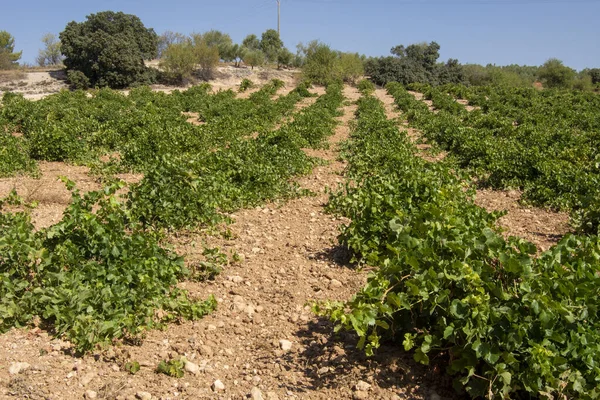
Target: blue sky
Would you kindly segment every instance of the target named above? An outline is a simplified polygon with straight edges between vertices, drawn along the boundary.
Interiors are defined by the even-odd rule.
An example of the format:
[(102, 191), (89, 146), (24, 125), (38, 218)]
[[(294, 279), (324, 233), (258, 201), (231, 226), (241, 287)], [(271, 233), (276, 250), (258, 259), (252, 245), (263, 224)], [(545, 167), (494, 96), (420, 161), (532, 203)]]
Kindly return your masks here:
[[(282, 0), (282, 38), (289, 49), (294, 50), (297, 43), (318, 39), (339, 50), (358, 52), (372, 56), (389, 54), (389, 48), (399, 44), (408, 44), (425, 41), (437, 41), (441, 46), (441, 60), (457, 57), (462, 63), (539, 65), (549, 58), (556, 57), (572, 68), (600, 67), (600, 0), (323, 0)], [(47, 32), (58, 33), (72, 20), (83, 21), (88, 14), (106, 10), (121, 11), (138, 15), (147, 27), (153, 27), (159, 34), (167, 30), (188, 33), (217, 29), (229, 33), (235, 41), (240, 41), (249, 33), (260, 34), (267, 29), (276, 27), (276, 0), (160, 0), (102, 0), (96, 1), (74, 0), (29, 0), (4, 2), (0, 16), (0, 30), (7, 30), (15, 37), (17, 50), (23, 50), (23, 62), (33, 62), (41, 45), (40, 38)]]

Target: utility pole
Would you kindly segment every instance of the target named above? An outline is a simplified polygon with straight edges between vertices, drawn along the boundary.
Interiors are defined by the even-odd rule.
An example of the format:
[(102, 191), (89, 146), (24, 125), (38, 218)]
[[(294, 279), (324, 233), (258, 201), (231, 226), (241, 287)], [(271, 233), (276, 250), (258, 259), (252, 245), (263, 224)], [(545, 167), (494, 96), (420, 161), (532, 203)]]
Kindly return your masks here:
[(280, 12), (281, 0), (277, 0), (278, 11), (278, 15), (277, 26), (278, 34), (280, 37)]

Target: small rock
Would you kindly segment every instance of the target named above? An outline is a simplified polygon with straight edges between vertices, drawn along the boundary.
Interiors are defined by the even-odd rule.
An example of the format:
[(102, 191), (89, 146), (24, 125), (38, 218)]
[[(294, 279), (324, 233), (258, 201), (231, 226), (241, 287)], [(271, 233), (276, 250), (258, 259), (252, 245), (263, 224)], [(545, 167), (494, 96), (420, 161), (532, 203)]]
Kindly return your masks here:
[(207, 330), (210, 331), (216, 331), (217, 329), (218, 328), (214, 325), (210, 324), (207, 326)]
[(280, 340), (279, 343), (280, 349), (286, 352), (291, 350), (292, 348), (292, 342), (287, 340)]
[(370, 384), (361, 380), (362, 381), (358, 381), (358, 382), (354, 387), (355, 390), (357, 391), (361, 391), (366, 392), (370, 390), (371, 386)]
[(223, 391), (225, 390), (225, 385), (219, 380), (215, 380), (211, 387), (214, 392)]
[(199, 374), (200, 372), (200, 367), (196, 364), (193, 363), (189, 361), (188, 361), (185, 363), (184, 370), (195, 375)]
[(329, 367), (323, 367), (321, 368), (317, 371), (319, 375), (322, 375), (328, 373), (330, 371)]
[(390, 398), (390, 400), (401, 400), (401, 397), (396, 394), (393, 394)]
[(329, 282), (329, 287), (332, 288), (341, 288), (343, 285), (339, 280), (333, 279)]
[(97, 397), (97, 392), (96, 392), (92, 390), (87, 390), (85, 393), (85, 398), (88, 399), (96, 399)]
[(250, 398), (253, 400), (264, 400), (261, 390), (256, 387), (253, 387), (250, 393)]
[(210, 346), (206, 345), (202, 345), (199, 349), (199, 353), (203, 356), (208, 357), (212, 357), (214, 353), (212, 348)]
[(230, 279), (229, 280), (235, 283), (241, 283), (245, 280), (240, 276), (232, 276), (228, 278)]
[(274, 392), (267, 392), (267, 400), (279, 400), (279, 396)]
[(10, 375), (16, 375), (30, 368), (30, 364), (29, 364), (25, 362), (16, 362), (11, 364), (8, 370)]
[(150, 400), (152, 399), (152, 395), (151, 394), (147, 392), (140, 391), (136, 393), (135, 397), (140, 400)]
[(94, 379), (95, 375), (93, 372), (92, 372), (85, 375), (80, 379), (80, 383), (84, 386), (86, 386)]
[(356, 400), (364, 400), (369, 399), (369, 395), (367, 392), (363, 391), (356, 391), (353, 395), (353, 399)]

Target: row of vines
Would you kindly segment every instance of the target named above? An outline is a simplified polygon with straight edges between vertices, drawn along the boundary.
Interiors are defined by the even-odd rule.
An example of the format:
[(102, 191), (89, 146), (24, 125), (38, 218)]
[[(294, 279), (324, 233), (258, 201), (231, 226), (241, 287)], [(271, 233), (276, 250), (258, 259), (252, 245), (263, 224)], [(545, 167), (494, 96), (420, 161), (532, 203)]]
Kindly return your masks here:
[[(184, 92), (156, 93), (147, 88), (134, 89), (128, 96), (106, 89), (89, 93), (65, 91), (34, 103), (14, 94), (5, 94), (0, 111), (0, 175), (36, 174), (38, 161), (64, 161), (90, 165), (107, 186), (103, 191), (81, 193), (72, 182), (64, 181), (73, 195), (60, 223), (36, 231), (31, 221), (30, 211), (36, 204), (27, 204), (15, 193), (0, 201), (0, 331), (34, 323), (70, 340), (80, 352), (90, 351), (97, 345), (119, 339), (136, 340), (148, 329), (159, 327), (172, 320), (200, 318), (217, 306), (214, 298), (196, 299), (175, 285), (183, 279), (202, 279), (206, 272), (189, 265), (166, 244), (166, 232), (173, 230), (211, 226), (228, 218), (227, 214), (237, 209), (302, 194), (292, 178), (307, 173), (320, 161), (307, 156), (302, 147), (323, 147), (336, 124), (337, 110), (343, 99), (340, 86), (332, 85), (313, 105), (294, 114), (296, 104), (304, 97), (312, 95), (303, 83), (288, 94), (273, 99), (282, 82), (274, 81), (246, 99), (238, 99), (231, 90), (212, 94), (209, 85), (198, 86)], [(143, 174), (143, 179), (124, 190), (125, 183), (113, 178), (117, 172), (137, 172)], [(209, 261), (222, 262), (223, 255), (210, 249), (206, 254)], [(199, 121), (195, 124), (187, 122), (191, 115)]]
[[(366, 92), (358, 102), (357, 123), (344, 150), (344, 156), (348, 163), (346, 185), (330, 196), (329, 211), (352, 220), (341, 233), (341, 242), (353, 252), (356, 261), (374, 267), (364, 288), (348, 302), (323, 302), (314, 306), (318, 313), (331, 319), (338, 329), (352, 330), (360, 337), (359, 345), (370, 355), (384, 342), (396, 344), (413, 353), (416, 361), (426, 364), (438, 364), (453, 377), (456, 389), (473, 397), (504, 398), (534, 397), (595, 399), (600, 397), (600, 240), (597, 236), (565, 236), (555, 247), (537, 256), (535, 245), (518, 238), (504, 238), (495, 225), (500, 213), (489, 213), (473, 203), (474, 190), (463, 172), (450, 163), (431, 163), (421, 159), (406, 133), (399, 131), (395, 121), (387, 120), (382, 102)], [(443, 126), (449, 146), (460, 146), (463, 138), (480, 131), (462, 125), (452, 128), (441, 121), (475, 120), (479, 114), (480, 124), (487, 118), (484, 113), (470, 115), (452, 99), (443, 107), (447, 94), (443, 93), (433, 101), (443, 110), (436, 115), (399, 85), (392, 84), (389, 88), (399, 107), (431, 137)], [(497, 138), (514, 136), (513, 118), (497, 115), (489, 120), (498, 122)], [(492, 142), (491, 137), (469, 142), (482, 152), (502, 152), (508, 146)], [(493, 174), (498, 163), (485, 170)]]

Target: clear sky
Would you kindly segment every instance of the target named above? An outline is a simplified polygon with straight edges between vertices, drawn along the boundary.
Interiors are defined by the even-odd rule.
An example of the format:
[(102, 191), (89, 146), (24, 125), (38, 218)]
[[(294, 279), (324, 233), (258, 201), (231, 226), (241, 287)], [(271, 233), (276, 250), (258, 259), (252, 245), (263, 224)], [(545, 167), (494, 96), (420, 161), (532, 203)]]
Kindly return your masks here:
[[(392, 46), (427, 41), (437, 41), (441, 46), (441, 61), (456, 57), (461, 63), (539, 65), (551, 57), (559, 58), (567, 65), (579, 70), (588, 67), (600, 67), (600, 0), (315, 0), (281, 0), (281, 35), (286, 46), (294, 51), (297, 43), (318, 39), (339, 50), (357, 52), (371, 56), (388, 55)], [(72, 20), (83, 21), (88, 14), (106, 10), (121, 11), (138, 15), (147, 27), (152, 27), (159, 34), (167, 30), (187, 33), (218, 29), (230, 34), (237, 43), (250, 33), (260, 34), (267, 29), (277, 27), (277, 0), (97, 0), (28, 0), (3, 2), (0, 14), (0, 30), (9, 31), (15, 38), (17, 50), (23, 50), (23, 61), (33, 63), (41, 44), (40, 39), (46, 32), (58, 33)]]

